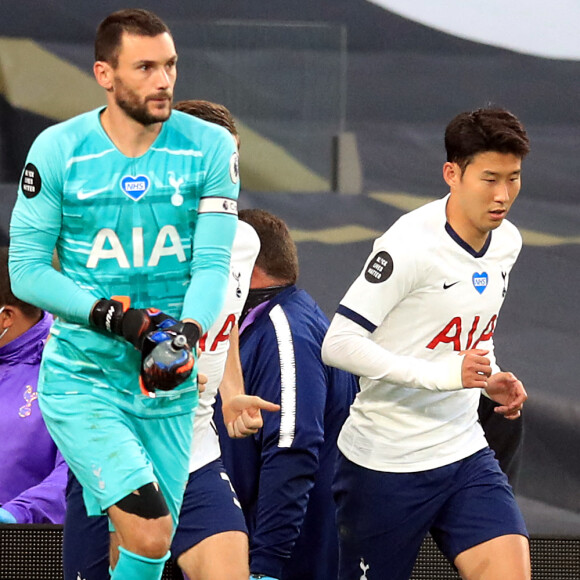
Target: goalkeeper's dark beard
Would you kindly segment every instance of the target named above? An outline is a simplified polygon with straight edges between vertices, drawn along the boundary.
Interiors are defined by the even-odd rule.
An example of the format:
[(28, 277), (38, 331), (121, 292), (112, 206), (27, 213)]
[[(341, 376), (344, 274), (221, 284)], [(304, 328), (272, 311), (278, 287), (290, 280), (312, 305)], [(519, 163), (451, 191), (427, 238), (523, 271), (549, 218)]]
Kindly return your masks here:
[[(143, 100), (133, 91), (125, 86), (121, 80), (117, 78), (115, 85), (115, 102), (128, 116), (142, 125), (147, 126), (157, 123), (166, 121), (171, 114), (172, 104), (172, 92), (163, 91), (147, 97)], [(161, 111), (156, 115), (150, 112), (147, 107), (150, 100), (164, 98), (169, 99), (168, 111)]]

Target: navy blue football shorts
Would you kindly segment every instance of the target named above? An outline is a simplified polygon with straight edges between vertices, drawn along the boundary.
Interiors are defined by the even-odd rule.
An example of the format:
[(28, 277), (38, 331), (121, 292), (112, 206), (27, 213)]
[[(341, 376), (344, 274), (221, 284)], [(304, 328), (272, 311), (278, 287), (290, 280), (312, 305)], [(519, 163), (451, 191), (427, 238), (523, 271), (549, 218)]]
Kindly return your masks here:
[(340, 549), (339, 580), (351, 580), (365, 574), (367, 579), (409, 580), (423, 540), (429, 532), (447, 559), (452, 563), (460, 553), (481, 543), (503, 535), (516, 534), (528, 537), (526, 527), (512, 490), (491, 449), (487, 447), (471, 456), (446, 466), (421, 472), (407, 473), (380, 472), (364, 468), (351, 462), (340, 454), (333, 489), (337, 509)]
[(190, 474), (179, 516), (179, 523), (171, 547), (172, 557), (176, 559), (183, 553), (203, 540), (218, 533), (233, 531), (247, 532), (244, 516), (238, 499), (223, 466), (221, 457)]
[[(221, 458), (190, 474), (181, 509), (178, 526), (171, 547), (172, 558), (176, 559), (183, 553), (203, 540), (218, 533), (230, 531), (239, 531), (247, 533), (244, 517), (238, 499), (224, 470)], [(78, 481), (71, 473), (67, 490), (67, 508), (64, 535), (63, 557), (65, 574), (65, 580), (77, 580), (81, 578), (88, 580), (99, 580), (109, 577), (109, 525), (107, 516), (88, 517), (83, 498), (83, 489)]]

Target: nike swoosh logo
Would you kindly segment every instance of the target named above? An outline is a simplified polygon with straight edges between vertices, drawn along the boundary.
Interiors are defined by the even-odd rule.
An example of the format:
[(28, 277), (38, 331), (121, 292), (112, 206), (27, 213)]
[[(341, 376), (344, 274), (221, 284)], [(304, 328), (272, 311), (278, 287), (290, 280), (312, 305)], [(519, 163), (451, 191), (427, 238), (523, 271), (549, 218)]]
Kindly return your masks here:
[(443, 283), (443, 289), (445, 290), (450, 288), (455, 285), (459, 283), (461, 281), (456, 281), (456, 282), (449, 284)]
[(78, 191), (77, 196), (78, 200), (84, 200), (92, 197), (109, 190), (109, 187), (105, 187), (100, 189), (87, 192), (84, 192), (82, 189)]

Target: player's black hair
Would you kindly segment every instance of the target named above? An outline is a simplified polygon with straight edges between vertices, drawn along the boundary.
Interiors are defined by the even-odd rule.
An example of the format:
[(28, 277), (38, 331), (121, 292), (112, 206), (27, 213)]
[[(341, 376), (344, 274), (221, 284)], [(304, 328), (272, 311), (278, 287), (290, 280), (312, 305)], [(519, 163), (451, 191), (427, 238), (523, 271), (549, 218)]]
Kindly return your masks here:
[(230, 111), (224, 105), (204, 100), (182, 100), (175, 104), (174, 108), (178, 110), (207, 121), (221, 126), (225, 128), (239, 141), (239, 137), (234, 119)]
[(160, 18), (150, 11), (142, 9), (124, 9), (113, 13), (106, 17), (100, 24), (97, 30), (95, 41), (95, 60), (109, 63), (114, 69), (117, 65), (123, 32), (134, 35), (154, 37), (164, 33), (171, 34), (169, 28)]
[(9, 252), (7, 247), (0, 247), (0, 307), (8, 305), (17, 307), (26, 317), (39, 319), (42, 314), (42, 310), (17, 298), (13, 293), (11, 287), (9, 274), (8, 261)]
[(239, 219), (251, 225), (256, 231), (260, 240), (261, 246), (256, 262), (256, 266), (260, 267), (266, 274), (286, 284), (294, 284), (298, 277), (299, 271), (297, 249), (286, 224), (282, 219), (262, 209), (244, 209), (239, 212)]
[(495, 152), (514, 155), (523, 159), (530, 150), (529, 140), (526, 132), (522, 124), (516, 116), (503, 108), (487, 107), (468, 112), (459, 113), (448, 125), (445, 132), (445, 146), (447, 154), (447, 162), (458, 163), (462, 173), (477, 154), (485, 152)]

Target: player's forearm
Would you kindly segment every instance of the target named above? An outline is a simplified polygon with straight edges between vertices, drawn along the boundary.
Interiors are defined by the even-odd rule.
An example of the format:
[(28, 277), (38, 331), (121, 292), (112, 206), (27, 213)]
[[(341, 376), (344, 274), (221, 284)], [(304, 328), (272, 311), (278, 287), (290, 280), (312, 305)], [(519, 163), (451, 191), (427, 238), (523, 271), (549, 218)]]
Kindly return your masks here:
[(90, 292), (82, 289), (72, 280), (56, 270), (52, 266), (52, 256), (56, 240), (55, 236), (38, 230), (33, 232), (26, 230), (13, 222), (11, 226), (10, 273), (12, 289), (15, 295), (22, 300), (45, 310), (70, 322), (75, 322), (81, 324), (88, 324), (89, 315), (96, 299)]
[(462, 357), (457, 354), (451, 354), (439, 361), (429, 361), (414, 357), (393, 354), (371, 340), (368, 336), (368, 331), (340, 315), (335, 315), (322, 345), (322, 356), (325, 363), (347, 371), (359, 376), (375, 380), (382, 380), (413, 388), (422, 388), (430, 390), (458, 390), (462, 388), (461, 373)]
[(245, 393), (242, 369), (239, 352), (239, 342), (238, 325), (236, 324), (232, 329), (229, 340), (229, 347), (226, 360), (223, 377), (219, 387), (219, 391), (224, 405), (235, 396)]
[(208, 330), (219, 314), (224, 303), (229, 274), (231, 248), (237, 227), (237, 217), (233, 215), (205, 214), (199, 218), (194, 239), (194, 251), (192, 261), (192, 278), (184, 299), (184, 304), (181, 317), (195, 320), (202, 326), (202, 334)]

